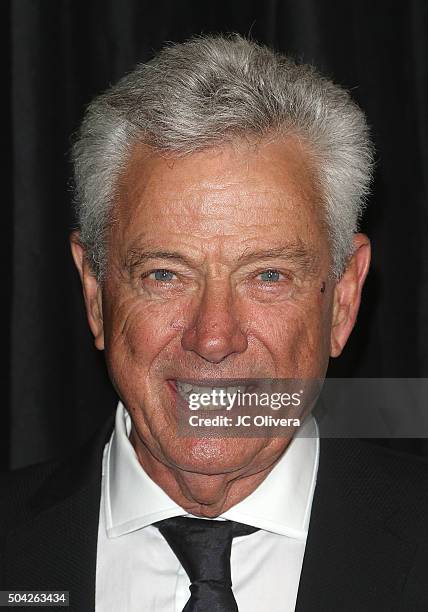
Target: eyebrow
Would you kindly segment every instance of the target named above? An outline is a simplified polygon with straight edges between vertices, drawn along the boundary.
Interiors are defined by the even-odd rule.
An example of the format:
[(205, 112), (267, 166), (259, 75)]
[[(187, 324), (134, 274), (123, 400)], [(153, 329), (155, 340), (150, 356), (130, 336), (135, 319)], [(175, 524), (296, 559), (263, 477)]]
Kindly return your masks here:
[(293, 243), (280, 247), (248, 252), (243, 253), (239, 258), (238, 261), (243, 264), (253, 263), (253, 261), (269, 259), (282, 259), (300, 266), (306, 270), (312, 270), (316, 268), (317, 258), (314, 252), (306, 247), (300, 240), (299, 242)]
[(129, 269), (142, 265), (150, 260), (157, 259), (163, 259), (178, 262), (190, 267), (192, 265), (189, 259), (180, 253), (175, 251), (165, 251), (161, 250), (157, 251), (149, 251), (138, 248), (134, 248), (129, 250), (125, 258), (125, 267)]
[[(300, 241), (299, 242), (290, 244), (284, 246), (248, 252), (248, 250), (238, 257), (238, 262), (242, 265), (250, 264), (255, 261), (270, 259), (283, 259), (290, 263), (297, 265), (306, 271), (313, 271), (316, 267), (317, 259), (313, 251), (309, 249)], [(131, 270), (151, 260), (165, 260), (177, 262), (189, 267), (193, 267), (193, 263), (181, 253), (177, 251), (155, 250), (146, 250), (143, 248), (132, 248), (127, 253), (125, 259), (125, 267)]]

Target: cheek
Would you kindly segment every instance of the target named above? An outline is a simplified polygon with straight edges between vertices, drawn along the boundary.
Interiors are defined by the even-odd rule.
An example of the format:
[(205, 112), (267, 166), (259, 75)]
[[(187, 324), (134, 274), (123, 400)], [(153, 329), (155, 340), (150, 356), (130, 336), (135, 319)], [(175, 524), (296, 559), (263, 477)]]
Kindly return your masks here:
[(249, 333), (255, 340), (258, 345), (268, 351), (275, 368), (276, 377), (293, 378), (304, 378), (320, 376), (324, 372), (329, 351), (329, 331), (327, 323), (328, 317), (321, 298), (310, 305), (296, 302), (284, 304), (266, 309), (253, 308)]
[(126, 369), (128, 373), (134, 369), (143, 370), (147, 373), (151, 364), (162, 350), (172, 342), (179, 332), (180, 328), (180, 315), (183, 311), (173, 304), (148, 304), (139, 299), (133, 298), (114, 305), (109, 310), (109, 316), (105, 322), (106, 332), (106, 357), (113, 370)]

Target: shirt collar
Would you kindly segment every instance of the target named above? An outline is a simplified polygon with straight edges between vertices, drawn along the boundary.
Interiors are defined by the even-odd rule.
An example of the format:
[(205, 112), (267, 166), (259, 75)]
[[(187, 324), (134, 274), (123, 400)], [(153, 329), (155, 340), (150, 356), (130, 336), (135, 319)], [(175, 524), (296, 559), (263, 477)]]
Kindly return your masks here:
[[(319, 448), (318, 428), (314, 417), (309, 417), (303, 424), (279, 461), (260, 485), (246, 498), (224, 513), (219, 518), (234, 520), (255, 526), (265, 530), (299, 539), (306, 539), (318, 466)], [(175, 503), (146, 473), (139, 462), (133, 447), (128, 437), (131, 429), (131, 419), (124, 405), (119, 401), (116, 413), (115, 427), (111, 437), (105, 448), (103, 462), (103, 491), (107, 536), (116, 537), (147, 526), (159, 520), (188, 514), (185, 510)]]

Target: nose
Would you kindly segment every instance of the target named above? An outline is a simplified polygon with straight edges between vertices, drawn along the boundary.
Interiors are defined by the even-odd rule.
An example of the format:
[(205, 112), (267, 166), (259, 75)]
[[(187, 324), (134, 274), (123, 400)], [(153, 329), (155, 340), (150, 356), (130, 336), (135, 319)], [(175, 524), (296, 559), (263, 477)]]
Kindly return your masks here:
[(194, 352), (208, 362), (217, 364), (232, 354), (245, 352), (248, 345), (246, 335), (240, 326), (230, 286), (225, 281), (213, 280), (207, 282), (199, 302), (196, 307), (191, 322), (184, 332), (181, 341), (184, 350)]

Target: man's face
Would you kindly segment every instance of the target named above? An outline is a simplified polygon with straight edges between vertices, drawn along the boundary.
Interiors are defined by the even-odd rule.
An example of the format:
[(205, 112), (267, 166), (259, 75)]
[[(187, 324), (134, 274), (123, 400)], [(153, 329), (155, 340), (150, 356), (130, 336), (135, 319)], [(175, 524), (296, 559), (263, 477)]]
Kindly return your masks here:
[(285, 438), (229, 439), (178, 438), (175, 407), (177, 381), (240, 378), (303, 378), (324, 376), (330, 350), (332, 283), (328, 278), (331, 263), (327, 235), (322, 219), (322, 207), (306, 154), (295, 138), (285, 142), (250, 146), (244, 143), (194, 154), (185, 158), (165, 159), (142, 148), (136, 149), (122, 181), (111, 231), (107, 278), (102, 290), (103, 337), (98, 339), (98, 347), (104, 346), (111, 379), (132, 417), (135, 436), (163, 463), (183, 470), (207, 473), (232, 472), (253, 466), (257, 470), (276, 458), (288, 442)]

